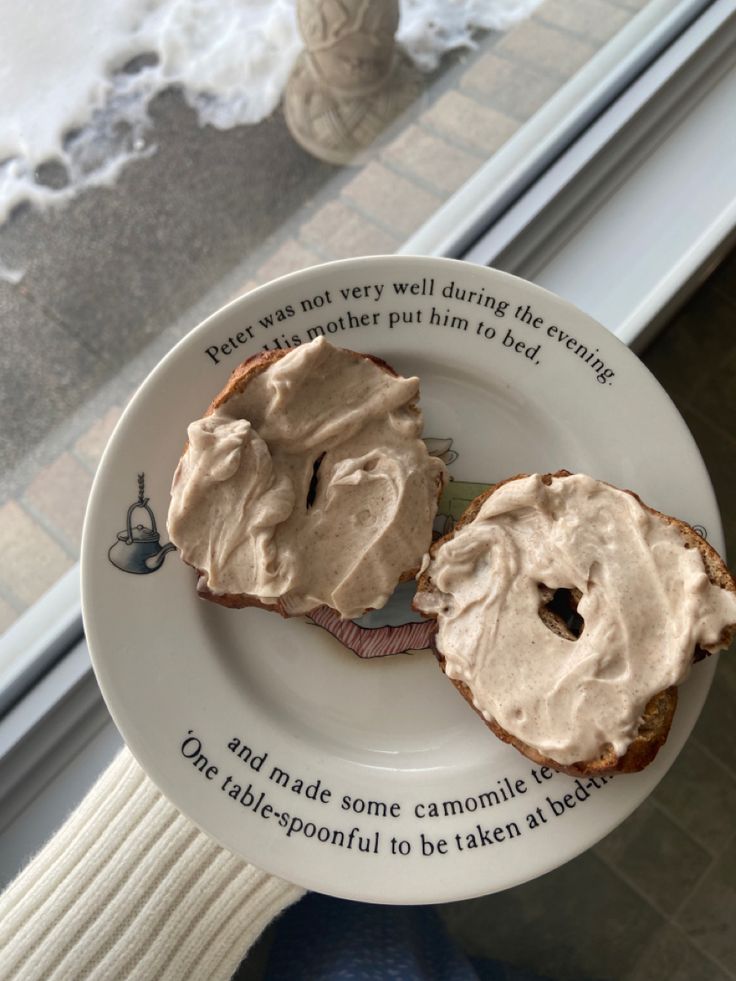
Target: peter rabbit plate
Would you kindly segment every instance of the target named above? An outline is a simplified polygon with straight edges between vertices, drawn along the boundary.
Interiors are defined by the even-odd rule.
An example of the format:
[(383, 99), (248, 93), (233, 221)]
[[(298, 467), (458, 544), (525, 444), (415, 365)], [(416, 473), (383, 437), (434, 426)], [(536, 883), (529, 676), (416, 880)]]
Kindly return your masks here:
[(539, 767), (494, 737), (441, 673), (429, 649), (428, 626), (409, 610), (413, 584), (402, 586), (386, 608), (353, 622), (329, 616), (284, 620), (270, 611), (225, 609), (197, 598), (194, 574), (168, 542), (166, 523), (170, 484), (192, 420), (199, 418), (238, 362), (265, 349), (291, 348), (323, 335), (336, 344), (382, 357), (404, 375), (419, 375), (427, 442), (445, 460), (452, 478), (440, 502), (436, 530), (444, 532), (485, 484), (521, 472), (580, 471), (636, 491), (653, 507), (704, 527), (717, 550), (724, 547), (714, 495), (697, 447), (668, 397), (634, 355), (606, 330), (556, 295), (507, 274), (451, 260), (395, 256), (338, 261), (285, 277), (236, 300), (191, 332), (154, 370), (131, 401), (108, 445), (91, 494), (83, 545), (83, 610), (94, 668), (111, 713), (133, 754), (166, 796), (208, 834), (255, 865), (311, 889), (353, 899), (387, 903), (425, 903), (461, 899), (507, 888), (565, 863), (611, 831), (650, 793), (676, 757), (695, 722), (711, 682), (715, 658), (696, 665), (683, 688), (672, 732), (654, 764), (638, 775), (577, 780)]

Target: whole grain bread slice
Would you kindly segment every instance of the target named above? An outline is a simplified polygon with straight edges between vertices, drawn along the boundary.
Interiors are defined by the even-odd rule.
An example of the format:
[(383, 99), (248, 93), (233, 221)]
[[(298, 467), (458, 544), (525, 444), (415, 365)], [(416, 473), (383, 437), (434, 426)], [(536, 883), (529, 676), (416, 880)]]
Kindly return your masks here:
[[(261, 352), (248, 358), (234, 369), (224, 387), (214, 398), (204, 413), (205, 417), (210, 415), (229, 400), (243, 392), (250, 382), (288, 354), (294, 349), (282, 349)], [(303, 615), (289, 613), (278, 598), (275, 603), (266, 603), (257, 597), (243, 593), (239, 594), (215, 594), (206, 585), (203, 570), (197, 569), (198, 577), (197, 592), (202, 598), (229, 608), (240, 608), (253, 607), (278, 613), (285, 618)], [(385, 361), (373, 355), (343, 349), (344, 353), (373, 363), (380, 369), (395, 377), (399, 377), (398, 373)], [(418, 566), (403, 571), (397, 583), (413, 579), (418, 571)], [(419, 414), (417, 401), (408, 404), (409, 410)], [(442, 481), (439, 477), (437, 489), (438, 500), (442, 490)], [(183, 449), (184, 455), (188, 450), (188, 442)]]
[[(513, 746), (529, 759), (573, 776), (592, 776), (640, 771), (652, 761), (668, 736), (677, 704), (677, 688), (672, 686), (654, 695), (646, 705), (635, 737), (622, 756), (617, 756), (612, 746), (606, 744), (597, 758), (562, 765), (516, 737), (493, 720), (485, 720), (474, 704), (472, 691), (462, 680), (450, 679), (460, 693), (499, 739)], [(736, 582), (717, 552), (689, 524), (656, 510), (645, 504), (634, 491), (625, 490), (649, 513), (677, 530), (683, 540), (683, 547), (697, 549), (702, 556), (705, 570), (711, 583), (736, 595)], [(505, 484), (530, 475), (522, 473), (496, 483), (471, 502), (451, 531), (431, 545), (430, 556), (434, 557), (445, 542), (451, 540), (457, 531), (474, 520), (486, 500)], [(574, 639), (575, 635), (562, 615), (550, 608), (554, 592), (544, 586), (540, 591), (539, 616), (552, 631), (567, 639)], [(723, 628), (716, 647), (728, 647), (736, 633), (735, 623)], [(417, 593), (434, 590), (429, 572), (425, 571), (418, 578)], [(542, 475), (543, 483), (550, 484), (554, 478), (565, 478), (573, 475), (568, 470)], [(435, 633), (434, 650), (441, 669), (445, 670), (445, 658), (437, 646), (437, 637)], [(693, 661), (699, 661), (711, 652), (697, 646), (693, 652)], [(580, 594), (573, 590), (573, 602), (579, 601)]]

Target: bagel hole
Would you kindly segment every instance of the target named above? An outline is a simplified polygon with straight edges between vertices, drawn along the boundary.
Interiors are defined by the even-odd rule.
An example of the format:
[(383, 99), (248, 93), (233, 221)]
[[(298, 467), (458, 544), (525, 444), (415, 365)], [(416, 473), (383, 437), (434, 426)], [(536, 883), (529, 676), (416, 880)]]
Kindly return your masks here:
[(557, 622), (561, 622), (567, 629), (572, 639), (577, 640), (581, 635), (585, 626), (583, 617), (577, 612), (578, 603), (582, 596), (581, 592), (577, 589), (560, 588), (553, 590), (540, 583), (539, 588), (542, 598), (542, 602), (540, 606), (540, 617), (548, 628), (554, 632), (553, 628), (542, 614), (542, 610), (548, 611)]
[(306, 498), (306, 508), (309, 509), (313, 506), (317, 493), (318, 479), (318, 472), (325, 454), (324, 452), (314, 461), (313, 470)]

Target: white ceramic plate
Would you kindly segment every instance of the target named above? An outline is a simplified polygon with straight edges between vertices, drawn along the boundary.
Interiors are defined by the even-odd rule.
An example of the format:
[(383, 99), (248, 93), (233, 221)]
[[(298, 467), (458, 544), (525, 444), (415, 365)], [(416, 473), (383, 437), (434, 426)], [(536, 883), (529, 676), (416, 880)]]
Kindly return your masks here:
[[(106, 450), (91, 496), (84, 537), (82, 570), (84, 619), (94, 667), (109, 708), (131, 750), (162, 791), (206, 832), (256, 865), (309, 888), (353, 899), (392, 903), (439, 902), (484, 894), (517, 884), (570, 860), (605, 835), (644, 800), (672, 763), (698, 716), (712, 678), (715, 658), (696, 666), (684, 687), (670, 738), (657, 759), (644, 773), (607, 781), (581, 781), (541, 770), (492, 736), (440, 672), (429, 651), (361, 661), (321, 626), (257, 610), (227, 610), (196, 598), (194, 573), (163, 547), (170, 483), (192, 419), (199, 417), (239, 362), (265, 347), (308, 340), (323, 330), (333, 342), (387, 359), (399, 372), (421, 376), (426, 436), (443, 440), (454, 480), (442, 510), (456, 512), (481, 484), (524, 471), (578, 470), (635, 490), (652, 506), (705, 527), (716, 549), (724, 547), (714, 496), (696, 445), (668, 397), (634, 355), (582, 312), (544, 290), (500, 272), (449, 260), (381, 256), (328, 264), (280, 279), (236, 301), (193, 330), (154, 370), (129, 405)], [(405, 594), (356, 634), (378, 648), (408, 616)], [(126, 543), (129, 508), (138, 501), (138, 474), (144, 474), (147, 507), (130, 510), (133, 544)], [(159, 543), (151, 532), (151, 513), (158, 523)]]

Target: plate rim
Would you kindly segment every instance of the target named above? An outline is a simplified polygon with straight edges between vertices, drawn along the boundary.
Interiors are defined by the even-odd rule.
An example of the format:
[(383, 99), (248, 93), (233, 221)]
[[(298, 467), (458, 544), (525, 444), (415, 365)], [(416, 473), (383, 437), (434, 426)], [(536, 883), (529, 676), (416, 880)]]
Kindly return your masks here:
[[(233, 314), (286, 285), (295, 286), (336, 270), (347, 270), (390, 262), (413, 266), (418, 263), (439, 269), (472, 267), (515, 282), (522, 288), (551, 298), (574, 318), (583, 320), (601, 330), (640, 365), (671, 406), (673, 419), (681, 424), (702, 464), (698, 448), (670, 396), (631, 350), (593, 318), (567, 300), (542, 287), (500, 270), (491, 270), (456, 259), (408, 255), (384, 256), (356, 257), (323, 263), (279, 277), (231, 300), (205, 318), (175, 344), (154, 366), (128, 402), (104, 450), (93, 482), (83, 531), (80, 566), (82, 605), (85, 633), (88, 637), (97, 632), (91, 607), (88, 570), (93, 564), (89, 549), (94, 530), (90, 519), (107, 469), (115, 464), (116, 441), (119, 434), (124, 432), (138, 402), (156, 382), (160, 374), (198, 337), (203, 336), (227, 316)], [(519, 885), (560, 866), (585, 851), (595, 843), (585, 840), (578, 849), (566, 852), (562, 864), (551, 856), (549, 863), (526, 876), (500, 886), (473, 890), (444, 888), (436, 895), (407, 899), (405, 895), (377, 897), (352, 890), (326, 889), (312, 878), (289, 873), (288, 880), (309, 889), (317, 888), (347, 899), (388, 903), (436, 903), (471, 898)], [(102, 679), (98, 652), (91, 641), (88, 645), (95, 674), (106, 704), (119, 731), (123, 734), (129, 726), (118, 715), (118, 707)], [(713, 529), (716, 540), (723, 537), (718, 508), (710, 479), (704, 465), (695, 479), (705, 478), (705, 486), (698, 489), (697, 496), (709, 495), (708, 504), (718, 519), (718, 526)], [(604, 834), (616, 827), (643, 802), (679, 755), (680, 746), (645, 796), (639, 800), (633, 797), (630, 806)], [(153, 775), (124, 734), (125, 743), (146, 773), (165, 797), (181, 809), (170, 794)], [(695, 718), (699, 714), (711, 683), (717, 659), (714, 655), (699, 669), (702, 675), (709, 674)], [(213, 830), (183, 809), (189, 819), (206, 834), (232, 853), (234, 849)], [(237, 357), (232, 360), (232, 369), (242, 361)], [(237, 851), (246, 861), (254, 861)]]

